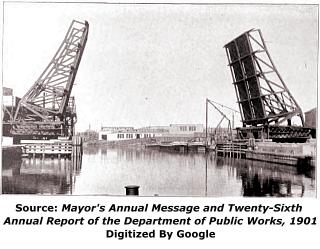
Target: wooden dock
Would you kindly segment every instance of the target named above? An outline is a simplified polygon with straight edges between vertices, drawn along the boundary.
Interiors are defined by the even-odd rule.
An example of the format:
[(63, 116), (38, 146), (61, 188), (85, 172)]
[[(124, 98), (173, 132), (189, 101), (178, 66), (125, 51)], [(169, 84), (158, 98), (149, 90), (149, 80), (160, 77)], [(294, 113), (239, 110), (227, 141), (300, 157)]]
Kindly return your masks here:
[(24, 144), (24, 149), (23, 156), (26, 157), (34, 157), (32, 158), (39, 157), (43, 157), (41, 158), (50, 157), (59, 157), (57, 158), (66, 157), (70, 157), (72, 152), (72, 142), (67, 141), (62, 143), (58, 142), (54, 143), (32, 143)]
[(22, 157), (36, 158), (40, 157), (41, 158), (49, 158), (47, 157), (54, 158), (68, 158), (72, 159), (77, 156), (82, 155), (82, 141), (80, 137), (75, 137), (71, 140), (64, 139), (50, 140), (21, 140), (22, 152)]
[[(258, 148), (254, 146), (254, 143), (252, 144), (244, 142), (241, 143), (237, 142), (226, 142), (217, 144), (216, 148), (216, 152), (218, 156), (235, 158), (240, 158), (252, 160), (261, 161), (279, 164), (286, 165), (307, 167), (308, 166), (315, 166), (314, 156), (310, 156), (309, 154), (304, 154), (295, 148), (293, 144), (291, 146), (287, 145), (274, 143), (267, 146), (259, 145)], [(262, 151), (269, 147), (273, 149), (266, 152)], [(304, 145), (302, 146), (308, 147), (308, 145)]]
[(247, 143), (242, 142), (238, 143), (232, 142), (225, 142), (223, 143), (217, 143), (216, 146), (216, 154), (219, 156), (227, 157), (240, 158), (246, 158), (246, 154), (247, 148), (248, 148)]

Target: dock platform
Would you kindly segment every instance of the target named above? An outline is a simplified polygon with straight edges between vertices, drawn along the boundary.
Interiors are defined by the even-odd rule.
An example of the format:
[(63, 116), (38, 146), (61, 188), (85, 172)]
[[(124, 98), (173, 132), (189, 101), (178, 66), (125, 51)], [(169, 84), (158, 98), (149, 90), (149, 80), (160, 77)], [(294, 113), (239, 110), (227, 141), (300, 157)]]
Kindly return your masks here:
[(79, 137), (73, 137), (72, 140), (65, 139), (43, 140), (21, 140), (22, 152), (22, 157), (37, 158), (37, 157), (44, 158), (50, 157), (53, 158), (72, 158), (76, 155), (82, 155), (82, 139)]
[(219, 156), (227, 157), (240, 158), (246, 158), (246, 154), (247, 148), (248, 148), (247, 143), (242, 142), (242, 143), (229, 142), (225, 142), (223, 143), (217, 143), (216, 146), (216, 154)]
[(31, 141), (33, 142), (23, 144), (24, 146), (23, 157), (43, 157), (41, 158), (50, 157), (59, 157), (57, 158), (64, 157), (70, 157), (72, 153), (72, 141)]
[(261, 161), (280, 164), (284, 165), (297, 166), (310, 166), (315, 167), (316, 143), (302, 143), (298, 144), (286, 143), (262, 142), (257, 142), (251, 141), (247, 143), (228, 142), (217, 144), (216, 148), (216, 152), (218, 156), (237, 158), (242, 158), (252, 160)]

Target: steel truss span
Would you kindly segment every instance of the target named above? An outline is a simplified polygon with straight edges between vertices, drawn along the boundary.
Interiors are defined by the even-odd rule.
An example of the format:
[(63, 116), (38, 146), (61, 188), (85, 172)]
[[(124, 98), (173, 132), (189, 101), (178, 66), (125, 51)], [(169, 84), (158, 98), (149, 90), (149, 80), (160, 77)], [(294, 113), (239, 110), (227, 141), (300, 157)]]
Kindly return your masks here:
[(290, 92), (275, 66), (271, 58), (260, 30), (258, 29), (252, 29), (242, 34), (238, 37), (225, 45), (227, 55), (241, 115), (244, 126), (249, 125), (257, 126), (270, 124), (279, 125), (285, 122), (290, 126), (292, 117), (299, 116), (303, 127), (304, 121), (302, 110)]
[(77, 119), (74, 99), (71, 94), (75, 79), (87, 40), (89, 28), (88, 22), (81, 22), (73, 20), (60, 46), (52, 59), (41, 75), (23, 97), (17, 106), (15, 113), (11, 121), (11, 134), (19, 136), (44, 136), (52, 137), (73, 135), (74, 131), (74, 125)]

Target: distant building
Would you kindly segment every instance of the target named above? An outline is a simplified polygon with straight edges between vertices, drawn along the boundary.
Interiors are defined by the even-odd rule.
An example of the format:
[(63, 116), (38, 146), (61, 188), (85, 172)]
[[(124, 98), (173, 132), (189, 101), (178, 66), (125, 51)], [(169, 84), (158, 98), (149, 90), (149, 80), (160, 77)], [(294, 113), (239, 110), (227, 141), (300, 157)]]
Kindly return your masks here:
[(102, 127), (99, 133), (98, 139), (100, 140), (113, 141), (126, 140), (146, 138), (167, 137), (177, 137), (181, 136), (192, 137), (195, 133), (204, 131), (203, 124), (172, 124), (169, 126), (152, 126), (135, 129), (132, 127)]
[(13, 89), (11, 88), (4, 87), (1, 89), (3, 89), (2, 93), (4, 93), (1, 95), (6, 96), (12, 96), (13, 94)]
[(150, 127), (145, 127), (137, 129), (137, 131), (142, 132), (146, 132), (157, 133), (162, 134), (169, 133), (169, 127), (167, 126), (148, 126)]
[(305, 113), (305, 127), (316, 128), (317, 124), (317, 108), (314, 108), (310, 110), (306, 112)]
[(193, 135), (194, 133), (203, 132), (205, 131), (203, 124), (170, 124), (169, 129), (169, 134), (172, 135)]
[[(2, 118), (3, 124), (7, 124), (11, 122), (14, 116), (14, 115), (16, 108), (16, 107), (21, 99), (13, 95), (13, 89), (5, 87), (3, 87), (2, 90)], [(9, 136), (10, 132), (10, 125), (4, 125), (3, 128), (3, 135), (5, 136)]]
[(136, 129), (132, 128), (134, 127), (102, 127), (102, 128), (99, 132), (99, 137), (98, 135), (99, 140), (113, 141), (128, 140), (134, 139), (149, 138), (155, 137), (160, 135), (153, 130), (151, 130), (146, 128)]
[(126, 127), (118, 126), (116, 127), (101, 127), (101, 131), (109, 132), (113, 133), (118, 132), (124, 132), (129, 131), (129, 132), (135, 129), (133, 128), (135, 127)]
[(2, 90), (2, 102), (3, 106), (7, 107), (11, 107), (12, 108), (16, 106), (20, 100), (21, 99), (13, 95), (13, 89), (11, 88), (3, 87)]
[(99, 133), (96, 131), (92, 130), (88, 129), (90, 130), (86, 130), (85, 132), (80, 132), (76, 135), (78, 135), (83, 138), (83, 141), (94, 141), (98, 140)]

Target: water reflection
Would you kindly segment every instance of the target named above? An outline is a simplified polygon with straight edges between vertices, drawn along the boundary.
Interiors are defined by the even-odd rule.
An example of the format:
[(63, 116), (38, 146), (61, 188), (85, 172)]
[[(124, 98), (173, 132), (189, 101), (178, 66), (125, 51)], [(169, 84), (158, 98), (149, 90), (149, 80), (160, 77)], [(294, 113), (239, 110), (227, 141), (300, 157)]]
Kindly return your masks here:
[(72, 194), (75, 183), (75, 177), (81, 172), (81, 158), (76, 162), (66, 159), (43, 159), (37, 158), (31, 159), (26, 158), (19, 160), (7, 160), (3, 161), (2, 176), (2, 188), (3, 194)]
[(125, 195), (124, 185), (140, 185), (140, 195), (147, 196), (212, 196), (216, 197), (229, 196), (273, 196), (277, 197), (284, 196), (315, 196), (315, 181), (314, 169), (306, 169), (247, 160), (217, 157), (213, 154), (193, 154), (161, 152), (156, 150), (127, 148), (101, 148), (92, 146), (85, 149), (81, 163), (75, 164), (68, 160), (52, 160), (28, 159), (16, 162), (4, 163), (2, 175), (4, 193), (72, 194), (83, 195), (99, 194), (106, 195)]
[[(91, 145), (93, 146), (89, 146), (85, 147), (84, 152), (86, 154), (91, 155), (95, 155), (99, 153), (99, 147), (97, 146)], [(106, 148), (105, 151), (106, 153)]]
[[(315, 172), (313, 168), (309, 167), (299, 168), (291, 166), (262, 162), (258, 161), (224, 158), (219, 158), (217, 161), (217, 165), (223, 165), (236, 170), (236, 177), (242, 181), (242, 195), (246, 196), (269, 197), (267, 196), (282, 197), (292, 197), (315, 196)], [(307, 187), (307, 192), (305, 192)]]

